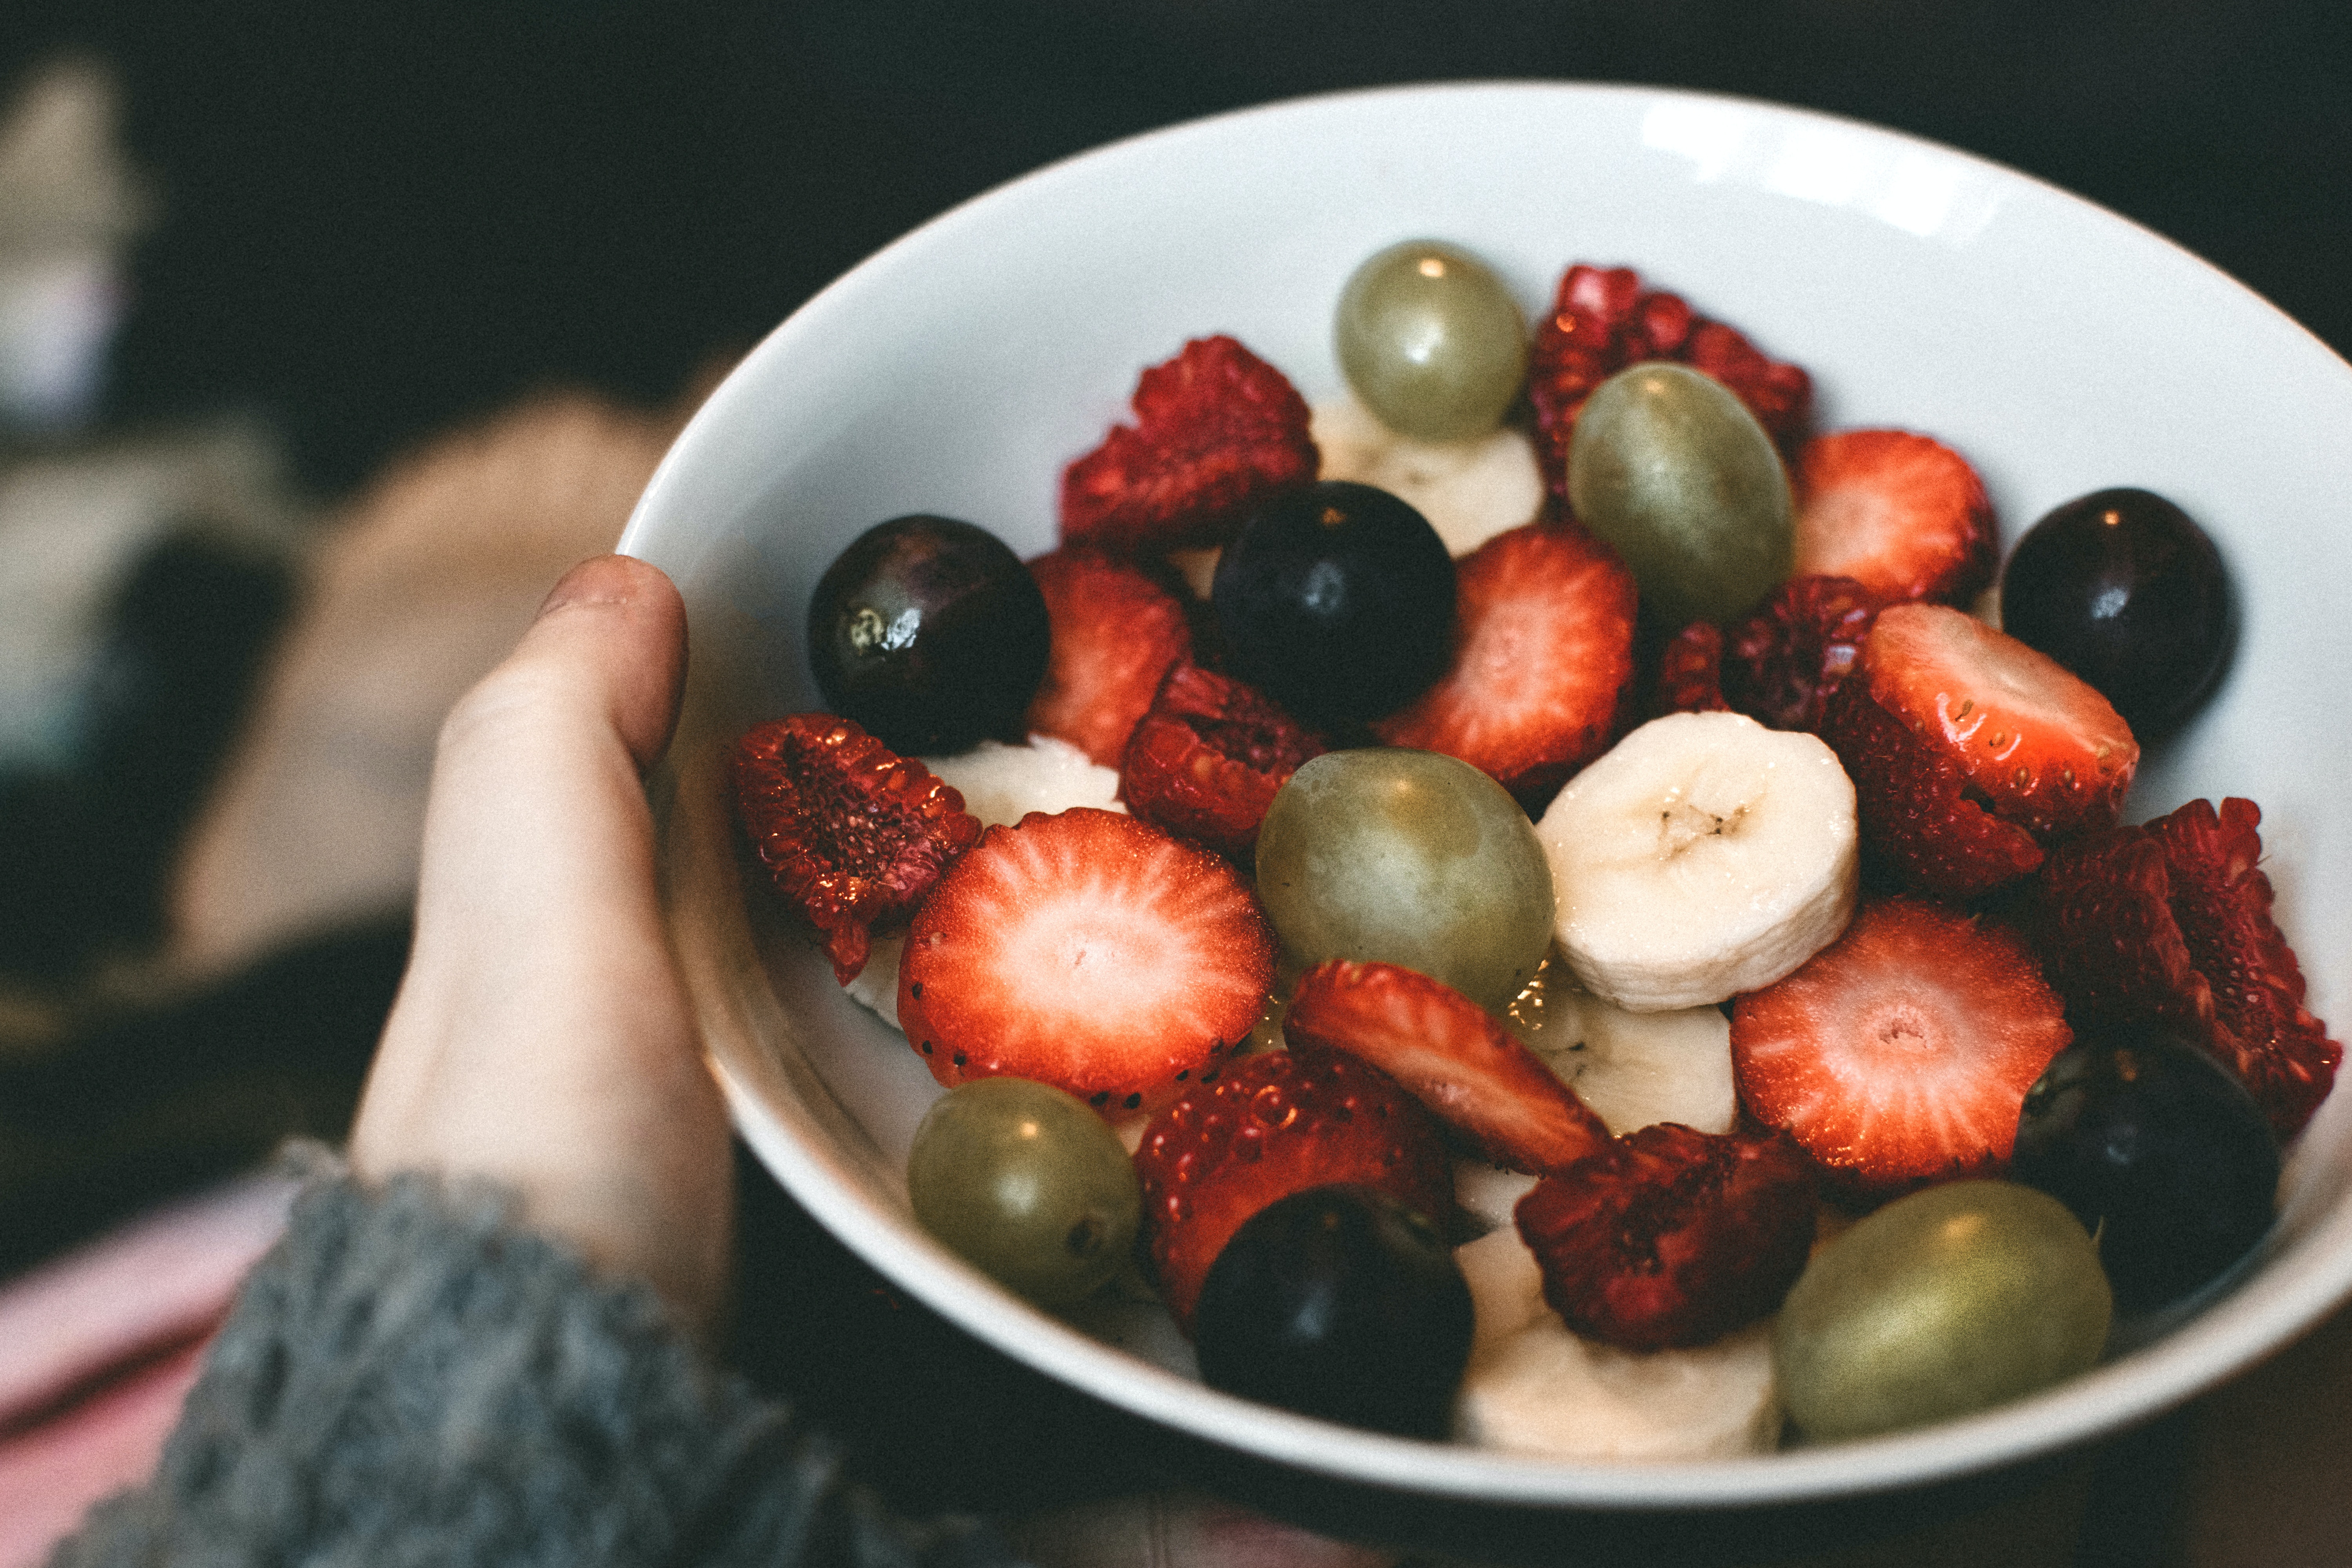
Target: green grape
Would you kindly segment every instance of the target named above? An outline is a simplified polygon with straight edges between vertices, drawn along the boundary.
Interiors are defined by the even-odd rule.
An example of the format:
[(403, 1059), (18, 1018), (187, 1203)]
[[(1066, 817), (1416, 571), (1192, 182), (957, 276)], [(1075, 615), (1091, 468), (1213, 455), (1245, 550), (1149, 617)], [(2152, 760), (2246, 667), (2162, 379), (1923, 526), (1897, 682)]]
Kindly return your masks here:
[(1276, 795), (1264, 819), (1255, 853), (1260, 896), (1289, 956), (1302, 966), (1335, 958), (1392, 963), (1436, 978), (1498, 1014), (1526, 984), (1547, 952), (1555, 917), (1549, 862), (1524, 811), (1491, 777), (1468, 764), (1438, 753), (1383, 748), (1327, 753), (1304, 763)]
[(1790, 572), (1794, 513), (1789, 479), (1772, 441), (1736, 395), (1706, 374), (1678, 364), (1652, 361), (1629, 367), (1601, 384), (1578, 414), (1569, 454), (1568, 494), (1576, 517), (1619, 550), (1663, 626), (1675, 629), (1698, 619), (1727, 624), (1748, 612)]
[(1335, 321), (1336, 350), (1347, 379), (1360, 400), (1392, 431), (1423, 440), (1441, 443), (1482, 435), (1496, 427), (1517, 392), (1525, 373), (1528, 334), (1525, 319), (1501, 281), (1477, 258), (1457, 247), (1433, 240), (1413, 240), (1389, 247), (1360, 264), (1343, 289)]
[(2101, 1354), (2112, 1318), (2112, 1299), (2094, 1242), (2063, 1204), (2036, 1190), (2004, 1182), (1968, 1181), (1930, 1187), (1880, 1208), (1817, 1253), (1784, 1302), (1773, 1332), (1775, 1368), (1790, 1418), (1810, 1437), (1822, 1441), (1854, 1438), (1947, 1419), (2015, 1399), (2088, 1369)]
[(1115, 1275), (1132, 1249), (1140, 1214), (1139, 1188), (1129, 1156), (1115, 1132), (1080, 1100), (1060, 1089), (1026, 1079), (1000, 1077), (965, 1082), (938, 1100), (917, 1130), (907, 1171), (911, 1205), (919, 1223), (938, 1240), (1010, 1289), (1045, 1307), (1065, 1306), (1086, 1297)]

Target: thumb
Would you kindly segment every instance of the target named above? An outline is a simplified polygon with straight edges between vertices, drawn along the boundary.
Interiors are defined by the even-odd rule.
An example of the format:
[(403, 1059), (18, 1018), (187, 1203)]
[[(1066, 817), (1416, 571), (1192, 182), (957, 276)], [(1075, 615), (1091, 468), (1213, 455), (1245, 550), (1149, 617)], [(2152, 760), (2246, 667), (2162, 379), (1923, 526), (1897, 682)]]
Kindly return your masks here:
[(460, 701), (443, 728), (427, 811), (413, 954), (373, 1070), (352, 1141), (354, 1169), (373, 1178), (407, 1168), (497, 1179), (521, 1194), (526, 1217), (572, 1237), (597, 1262), (647, 1276), (693, 1314), (707, 1309), (724, 1265), (728, 1207), (725, 1114), (700, 1057), (658, 907), (653, 826), (639, 776), (666, 744), (677, 710), (686, 659), (684, 611), (675, 587), (653, 566), (612, 555), (581, 564), (559, 582), (513, 654)]

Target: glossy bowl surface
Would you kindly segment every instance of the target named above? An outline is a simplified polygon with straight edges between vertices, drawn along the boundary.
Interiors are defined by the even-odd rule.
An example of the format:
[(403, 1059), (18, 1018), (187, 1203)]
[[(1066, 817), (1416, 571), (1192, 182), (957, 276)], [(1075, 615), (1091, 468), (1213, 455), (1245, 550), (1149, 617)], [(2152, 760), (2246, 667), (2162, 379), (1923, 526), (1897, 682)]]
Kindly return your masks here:
[(737, 883), (713, 750), (750, 721), (816, 704), (799, 649), (808, 593), (835, 553), (869, 523), (901, 512), (940, 511), (988, 526), (1028, 555), (1051, 545), (1057, 473), (1121, 416), (1137, 373), (1192, 336), (1230, 331), (1286, 371), (1312, 402), (1338, 391), (1330, 311), (1349, 270), (1383, 245), (1424, 235), (1465, 244), (1493, 264), (1533, 317), (1570, 260), (1628, 265), (1814, 373), (1821, 427), (1895, 424), (1937, 434), (1978, 464), (2010, 539), (2053, 505), (2125, 483), (2167, 494), (2216, 535), (2236, 575), (2244, 633), (2216, 703), (2144, 763), (2131, 811), (2151, 816), (2200, 795), (2258, 799), (2280, 921), (2301, 954), (2319, 1016), (2352, 1022), (2352, 816), (2330, 805), (2352, 765), (2339, 694), (2352, 666), (2352, 368), (2252, 292), (2157, 236), (2016, 173), (1888, 132), (1769, 105), (1649, 89), (1529, 83), (1380, 90), (1272, 106), (1150, 134), (1041, 171), (932, 221), (844, 277), (772, 334), (707, 403), (652, 481), (621, 543), (671, 573), (689, 605), (694, 663), (681, 733), (658, 787), (667, 905), (706, 1038), (744, 1136), (797, 1199), (889, 1279), (984, 1341), (1124, 1410), (1290, 1471), (1458, 1502), (1539, 1510), (1733, 1508), (1824, 1501), (1981, 1472), (2116, 1430), (2231, 1375), (2317, 1320), (2352, 1287), (2352, 1096), (2326, 1103), (2291, 1162), (2282, 1219), (2258, 1267), (2232, 1291), (2158, 1341), (2037, 1398), (1913, 1435), (1715, 1463), (1570, 1464), (1370, 1436), (1233, 1400), (1017, 1303), (930, 1242), (910, 1222), (901, 1171), (908, 1138), (935, 1089), (912, 1052), (839, 992), (819, 955), (782, 938)]

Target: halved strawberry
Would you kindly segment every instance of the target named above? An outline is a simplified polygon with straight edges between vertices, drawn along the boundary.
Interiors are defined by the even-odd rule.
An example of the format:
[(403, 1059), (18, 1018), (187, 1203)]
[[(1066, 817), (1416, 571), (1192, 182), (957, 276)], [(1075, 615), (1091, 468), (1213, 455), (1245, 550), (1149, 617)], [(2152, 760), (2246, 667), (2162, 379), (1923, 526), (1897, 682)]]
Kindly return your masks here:
[(1393, 964), (1331, 960), (1310, 968), (1298, 982), (1284, 1020), (1285, 1038), (1351, 1053), (1381, 1068), (1499, 1165), (1536, 1174), (1557, 1170), (1591, 1154), (1610, 1141), (1608, 1128), (1563, 1081), (1475, 1002), (1434, 979)]
[(1906, 603), (1882, 611), (1864, 643), (1857, 675), (1876, 702), (1930, 746), (1952, 757), (1995, 813), (2044, 839), (2116, 822), (2140, 752), (2127, 725), (2101, 694), (2053, 660), (1954, 607)]
[(1025, 716), (1028, 731), (1056, 736), (1082, 748), (1097, 765), (1119, 768), (1134, 727), (1150, 707), (1168, 669), (1192, 656), (1192, 637), (1183, 605), (1175, 595), (1134, 565), (1098, 552), (1065, 548), (1028, 563), (1046, 604), (1051, 633), (1049, 666)]
[(898, 974), (898, 1014), (908, 1039), (943, 1085), (992, 1076), (1017, 1076), (1051, 1083), (1105, 1110), (1135, 1110), (1174, 1092), (1244, 1038), (1265, 1013), (1273, 975), (1275, 938), (1253, 891), (1228, 863), (1214, 854), (1121, 814), (1081, 807), (1053, 816), (1031, 812), (1015, 827), (992, 826), (934, 889), (911, 921)]
[(1923, 599), (1964, 605), (1990, 583), (1997, 563), (1995, 529), (1990, 502), (1976, 472), (1958, 453), (1926, 436), (1893, 429), (1860, 429), (1815, 437), (1801, 447), (1795, 468), (1794, 573), (1853, 578), (1883, 604)]
[(1542, 1268), (1544, 1298), (1575, 1332), (1640, 1352), (1705, 1344), (1775, 1310), (1807, 1261), (1818, 1218), (1812, 1166), (1784, 1132), (1740, 1131), (1717, 1136), (1668, 1121), (1643, 1128), (1539, 1183), (1514, 1209), (1515, 1224)]
[(1862, 683), (1850, 679), (1830, 699), (1819, 734), (1836, 753), (1855, 787), (1857, 817), (1864, 845), (1908, 888), (1951, 900), (1967, 900), (2027, 876), (2043, 862), (2044, 849), (2027, 829), (1994, 815), (1969, 794), (1966, 774), (1951, 752), (1921, 737), (1872, 699)]
[(1609, 747), (1626, 712), (1633, 682), (1636, 588), (1616, 552), (1579, 523), (1543, 520), (1498, 534), (1457, 563), (1457, 627), (1454, 659), (1448, 672), (1413, 703), (1372, 726), (1381, 740), (1391, 745), (1444, 752), (1486, 771), (1534, 811), (1576, 771)]
[(1319, 467), (1306, 403), (1282, 374), (1228, 335), (1189, 341), (1175, 358), (1144, 370), (1131, 401), (1137, 423), (1114, 426), (1099, 447), (1071, 463), (1062, 478), (1060, 517), (1062, 540), (1127, 552), (1153, 552), (1223, 543), (1259, 501), (1284, 489), (1312, 482)]
[(1698, 316), (1678, 295), (1642, 289), (1639, 275), (1632, 268), (1601, 268), (1579, 263), (1562, 274), (1552, 312), (1538, 325), (1529, 357), (1528, 393), (1536, 414), (1538, 458), (1552, 492), (1565, 496), (1566, 458), (1575, 418), (1587, 396), (1608, 376), (1641, 360), (1674, 360), (1689, 364), (1725, 383), (1785, 451), (1801, 438), (1811, 407), (1811, 377), (1799, 366), (1769, 360), (1733, 328)]
[(2113, 824), (2137, 766), (2138, 748), (2125, 722), (2095, 690), (2045, 657), (1950, 606), (1906, 603), (1880, 612), (1856, 667), (1830, 702), (1820, 731), (1855, 783), (1860, 828), (1866, 846), (1914, 889), (1957, 900), (1975, 897), (2034, 870), (2048, 846), (2072, 834)]
[(816, 713), (790, 716), (757, 726), (736, 742), (732, 757), (738, 820), (776, 892), (801, 910), (818, 930), (839, 982), (845, 985), (864, 970), (873, 930), (903, 921), (933, 888), (946, 868), (981, 837), (980, 821), (964, 811), (961, 794), (937, 779), (918, 761), (898, 757), (852, 721)]
[(2082, 1018), (2126, 1023), (2166, 1022), (2186, 1028), (2244, 1081), (2283, 1139), (2294, 1135), (2329, 1092), (2343, 1048), (2304, 1005), (2306, 984), (2294, 954), (2272, 918), (2273, 889), (2260, 863), (2259, 806), (2243, 798), (2227, 798), (2218, 809), (2200, 798), (2150, 824), (2091, 836), (2053, 851), (2038, 881), (2031, 928), (2070, 1009)]
[(1786, 580), (1750, 617), (1730, 634), (1722, 658), (1722, 689), (1729, 706), (1774, 729), (1818, 733), (1829, 701), (1858, 662), (1860, 649), (1878, 614), (1881, 601), (1861, 584), (1844, 576), (1798, 575)]
[(1843, 936), (1788, 977), (1736, 1001), (1731, 1029), (1734, 1072), (1741, 1101), (1761, 1122), (1786, 1128), (1821, 1165), (1860, 1194), (1881, 1197), (1931, 1182), (1996, 1172), (2010, 1157), (2025, 1091), (2072, 1037), (2059, 1001), (2021, 937), (1958, 910), (1904, 896), (1865, 904)]
[(1208, 1075), (1152, 1119), (1134, 1158), (1142, 1191), (1145, 1237), (1163, 1300), (1188, 1331), (1201, 1283), (1234, 1231), (1266, 1205), (1295, 1192), (1334, 1183), (1367, 1184), (1441, 1225), (1453, 1209), (1451, 1165), (1438, 1125), (1423, 1107), (1383, 1072), (1356, 1058), (1311, 1048), (1267, 1051), (1236, 1062), (1221, 1076)]
[(1302, 763), (1326, 751), (1323, 742), (1253, 689), (1226, 676), (1181, 662), (1167, 674), (1153, 704), (1129, 739), (1121, 772), (1120, 796), (1134, 816), (1223, 853), (1245, 867), (1251, 864), (1259, 827), (1274, 795)]

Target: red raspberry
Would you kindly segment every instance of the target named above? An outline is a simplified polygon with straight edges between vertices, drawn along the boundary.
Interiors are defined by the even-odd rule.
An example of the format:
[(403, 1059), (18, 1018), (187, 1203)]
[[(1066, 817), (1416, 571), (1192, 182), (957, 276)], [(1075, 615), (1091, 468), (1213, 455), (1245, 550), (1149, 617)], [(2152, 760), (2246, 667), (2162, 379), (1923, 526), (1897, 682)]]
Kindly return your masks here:
[(839, 982), (845, 985), (863, 970), (874, 930), (906, 919), (944, 873), (980, 837), (981, 823), (964, 810), (961, 793), (938, 780), (918, 761), (899, 757), (851, 721), (818, 713), (792, 716), (758, 726), (736, 742), (733, 768), (739, 821), (777, 893), (802, 910), (819, 931)]
[(1879, 610), (1879, 603), (1861, 583), (1840, 576), (1796, 576), (1782, 584), (1756, 613), (1729, 636), (1723, 663), (1723, 689), (1730, 706), (1773, 729), (1818, 732), (1829, 700), (1854, 667)]
[(1229, 677), (1181, 663), (1169, 669), (1150, 709), (1132, 732), (1122, 770), (1120, 795), (1132, 815), (1218, 851), (1246, 867), (1252, 863), (1259, 826), (1275, 795), (1301, 763), (1327, 750), (1322, 741), (1251, 688)]
[(2053, 851), (2038, 881), (2031, 926), (2070, 1011), (2090, 1020), (2171, 1023), (2190, 1031), (2244, 1081), (2283, 1139), (2299, 1131), (2328, 1092), (2343, 1050), (2304, 1005), (2305, 984), (2297, 959), (2272, 918), (2273, 887), (2260, 868), (2259, 806), (2248, 799), (2228, 798), (2219, 807), (2199, 799), (2150, 824), (2095, 834)]
[(1136, 553), (1229, 542), (1245, 516), (1271, 494), (1313, 481), (1320, 461), (1308, 432), (1310, 410), (1282, 374), (1227, 335), (1189, 341), (1175, 358), (1143, 371), (1131, 402), (1137, 423), (1114, 426), (1098, 447), (1072, 462), (1062, 476), (1060, 516), (1062, 540)]
[(1642, 290), (1639, 274), (1630, 268), (1601, 268), (1577, 263), (1562, 276), (1552, 312), (1538, 325), (1530, 353), (1528, 392), (1536, 415), (1538, 456), (1553, 493), (1565, 496), (1568, 449), (1575, 418), (1585, 399), (1609, 376), (1636, 362), (1663, 359), (1685, 363), (1720, 381), (1737, 395), (1784, 451), (1801, 442), (1811, 411), (1811, 380), (1797, 365), (1769, 360), (1734, 328), (1699, 317), (1675, 294)]
[(1818, 1196), (1811, 1164), (1793, 1141), (1779, 1131), (1741, 1131), (1712, 1136), (1675, 1123), (1658, 1123), (1632, 1133), (1539, 1183), (1516, 1207), (1516, 1226), (1542, 1267), (1544, 1298), (1575, 1332), (1637, 1351), (1702, 1345), (1774, 1311), (1804, 1267), (1814, 1235)]

